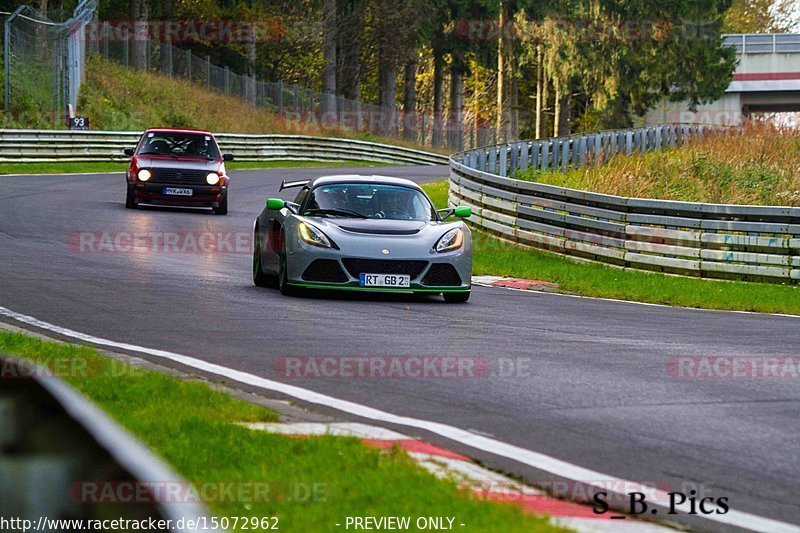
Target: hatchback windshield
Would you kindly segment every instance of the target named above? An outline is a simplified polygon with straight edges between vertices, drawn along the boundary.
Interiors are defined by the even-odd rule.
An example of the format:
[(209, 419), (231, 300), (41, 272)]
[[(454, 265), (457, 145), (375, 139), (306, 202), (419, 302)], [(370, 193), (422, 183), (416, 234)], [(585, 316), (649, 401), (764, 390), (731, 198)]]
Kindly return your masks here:
[(428, 221), (436, 219), (436, 213), (432, 205), (422, 192), (409, 187), (389, 185), (357, 184), (344, 184), (321, 185), (310, 192), (302, 214), (309, 216), (338, 216), (342, 217)]
[(174, 132), (148, 132), (141, 144), (138, 155), (160, 155), (180, 157), (194, 157), (214, 159), (219, 158), (219, 152), (215, 142), (211, 136), (202, 134)]

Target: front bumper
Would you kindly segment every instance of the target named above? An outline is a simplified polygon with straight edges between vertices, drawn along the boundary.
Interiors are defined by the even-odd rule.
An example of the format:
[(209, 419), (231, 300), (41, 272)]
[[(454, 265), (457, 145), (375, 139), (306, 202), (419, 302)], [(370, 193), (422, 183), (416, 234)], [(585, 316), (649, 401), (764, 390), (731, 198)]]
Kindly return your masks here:
[(410, 288), (382, 287), (368, 287), (360, 286), (358, 282), (335, 283), (315, 282), (295, 281), (289, 280), (289, 285), (306, 288), (330, 290), (343, 290), (369, 292), (406, 293), (461, 293), (470, 291), (470, 285), (454, 287), (455, 286), (437, 287), (433, 287), (412, 282)]
[[(418, 253), (397, 251), (389, 258), (381, 254), (360, 254), (332, 248), (324, 248), (310, 245), (299, 239), (291, 239), (286, 242), (287, 260), (287, 282), (294, 286), (310, 288), (378, 292), (423, 293), (467, 292), (471, 289), (472, 258), (471, 238), (461, 249), (451, 252), (422, 254)], [(425, 262), (424, 267), (411, 276), (410, 287), (365, 287), (360, 285), (357, 270), (346, 265), (349, 260), (376, 262)], [(341, 280), (334, 282), (308, 278), (307, 271), (315, 261), (320, 260), (335, 261), (344, 276)], [(437, 265), (451, 265), (458, 277), (458, 282), (446, 285), (424, 283), (426, 278)], [(379, 268), (375, 270), (360, 269), (360, 272), (374, 274), (402, 274), (398, 271), (382, 272)]]
[[(223, 198), (227, 192), (227, 186), (191, 185), (176, 185), (165, 183), (133, 182), (128, 182), (128, 188), (133, 191), (135, 199), (147, 203), (151, 202), (175, 205), (209, 205), (216, 206)], [(193, 196), (184, 196), (164, 195), (162, 190), (166, 187), (183, 188), (193, 189)]]

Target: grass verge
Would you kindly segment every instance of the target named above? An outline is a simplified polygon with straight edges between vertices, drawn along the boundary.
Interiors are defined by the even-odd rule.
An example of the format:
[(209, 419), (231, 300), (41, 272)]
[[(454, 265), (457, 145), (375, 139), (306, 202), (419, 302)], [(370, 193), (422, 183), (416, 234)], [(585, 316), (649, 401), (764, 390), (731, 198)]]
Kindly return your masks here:
[(621, 196), (696, 202), (765, 205), (800, 206), (800, 176), (797, 163), (800, 156), (800, 127), (777, 127), (764, 124), (748, 126), (744, 132), (734, 132), (693, 141), (684, 146), (645, 154), (619, 155), (602, 165), (591, 165), (566, 172), (548, 172), (532, 169), (516, 173), (518, 178), (554, 185)]
[[(615, 268), (599, 264), (574, 261), (561, 255), (508, 243), (482, 231), (473, 231), (474, 249), (473, 272), (477, 275), (493, 275), (535, 279), (557, 283), (559, 292), (582, 295), (698, 308), (792, 314), (800, 316), (800, 286), (783, 285), (764, 283), (706, 280)], [(443, 181), (425, 185), (425, 189), (439, 208), (446, 207), (449, 182)]]
[(90, 347), (58, 344), (0, 330), (0, 352), (27, 359), (48, 367), (55, 373), (64, 368), (80, 369), (62, 377), (108, 413), (169, 463), (188, 480), (195, 482), (265, 484), (269, 487), (267, 502), (242, 500), (209, 503), (209, 507), (220, 516), (260, 517), (278, 516), (280, 529), (286, 531), (331, 531), (348, 516), (454, 516), (457, 524), (466, 523), (465, 531), (560, 531), (542, 518), (526, 514), (515, 507), (480, 501), (457, 489), (455, 483), (436, 478), (418, 466), (402, 451), (381, 452), (351, 438), (329, 437), (300, 439), (254, 431), (238, 426), (234, 422), (275, 421), (278, 415), (268, 409), (241, 401), (213, 389), (205, 383), (180, 380), (167, 375), (135, 368), (103, 356)]
[[(63, 174), (118, 172), (124, 172), (128, 163), (110, 162), (51, 162), (49, 163), (0, 163), (0, 175), (17, 174)], [(387, 166), (388, 164), (364, 161), (339, 161), (335, 162), (313, 161), (299, 161), (277, 160), (275, 161), (234, 161), (225, 164), (228, 170), (237, 170), (271, 168), (320, 167), (378, 166)]]

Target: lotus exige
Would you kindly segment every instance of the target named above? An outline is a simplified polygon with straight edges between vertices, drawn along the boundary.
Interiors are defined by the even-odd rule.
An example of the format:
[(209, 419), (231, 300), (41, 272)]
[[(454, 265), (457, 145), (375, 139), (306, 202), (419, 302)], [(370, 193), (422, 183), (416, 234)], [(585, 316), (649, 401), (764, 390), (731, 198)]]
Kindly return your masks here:
[(461, 219), (471, 216), (470, 207), (462, 206), (437, 211), (427, 194), (413, 181), (390, 177), (345, 175), (320, 177), (313, 180), (281, 184), (281, 188), (302, 187), (294, 202), (271, 197), (254, 223), (253, 280), (257, 286), (278, 286), (283, 294), (296, 294), (306, 288), (428, 293), (442, 293), (446, 302), (466, 302), (470, 294), (472, 263), (472, 243), (469, 229)]

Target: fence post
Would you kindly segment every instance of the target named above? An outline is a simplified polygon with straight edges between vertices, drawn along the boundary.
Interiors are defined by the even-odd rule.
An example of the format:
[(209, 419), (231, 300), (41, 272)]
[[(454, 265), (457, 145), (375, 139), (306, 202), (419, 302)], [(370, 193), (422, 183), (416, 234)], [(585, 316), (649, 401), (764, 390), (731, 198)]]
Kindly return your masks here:
[(19, 6), (12, 15), (7, 18), (4, 23), (4, 90), (5, 94), (4, 103), (5, 111), (9, 113), (10, 105), (10, 27), (10, 23), (25, 6)]
[[(129, 45), (130, 33), (126, 33), (123, 42), (123, 48), (124, 64), (126, 68), (129, 68)], [(108, 55), (108, 35), (106, 35), (105, 45), (106, 47), (106, 52)]]

